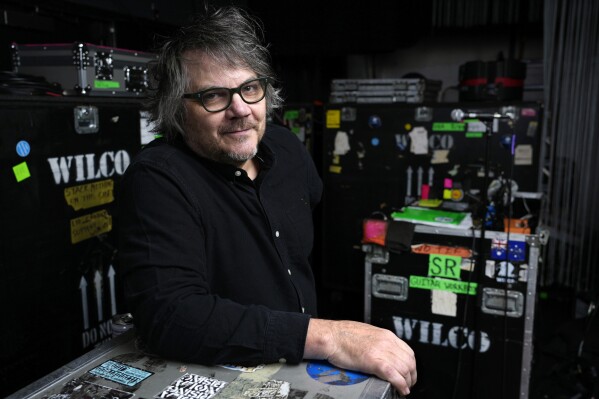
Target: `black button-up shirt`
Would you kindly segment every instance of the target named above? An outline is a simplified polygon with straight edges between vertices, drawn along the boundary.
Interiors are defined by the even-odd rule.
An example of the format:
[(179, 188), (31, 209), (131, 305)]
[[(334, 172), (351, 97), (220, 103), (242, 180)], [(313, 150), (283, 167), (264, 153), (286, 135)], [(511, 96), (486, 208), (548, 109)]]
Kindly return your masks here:
[(210, 161), (195, 154), (182, 143), (153, 143), (140, 152), (122, 177), (119, 201), (119, 265), (123, 278), (127, 302), (140, 335), (150, 350), (163, 357), (205, 364), (260, 364), (284, 360), (295, 364), (302, 359), (309, 317), (316, 315), (316, 298), (313, 275), (309, 261), (313, 240), (312, 211), (322, 195), (322, 183), (311, 158), (302, 144), (289, 130), (269, 124), (257, 154), (262, 170), (253, 182), (242, 169)]

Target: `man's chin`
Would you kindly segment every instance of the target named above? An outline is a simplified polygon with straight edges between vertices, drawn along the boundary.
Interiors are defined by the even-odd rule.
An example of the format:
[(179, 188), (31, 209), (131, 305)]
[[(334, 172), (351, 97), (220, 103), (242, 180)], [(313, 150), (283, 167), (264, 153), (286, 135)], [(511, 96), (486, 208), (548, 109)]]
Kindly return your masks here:
[(227, 151), (222, 153), (222, 161), (226, 163), (231, 163), (237, 165), (242, 164), (253, 158), (257, 153), (257, 148), (252, 148), (254, 149), (243, 151)]

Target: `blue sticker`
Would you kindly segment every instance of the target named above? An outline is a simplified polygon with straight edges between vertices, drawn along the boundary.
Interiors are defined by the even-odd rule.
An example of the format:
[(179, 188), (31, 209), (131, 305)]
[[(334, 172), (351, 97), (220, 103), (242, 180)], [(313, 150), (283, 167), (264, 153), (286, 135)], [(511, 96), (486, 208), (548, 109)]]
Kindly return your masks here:
[(114, 382), (129, 386), (135, 386), (152, 375), (154, 373), (130, 366), (128, 365), (110, 360), (103, 363), (88, 372), (90, 373)]
[(382, 126), (382, 121), (380, 117), (376, 115), (370, 115), (368, 119), (368, 123), (371, 128), (378, 128)]
[(331, 385), (354, 385), (367, 380), (369, 376), (361, 373), (337, 368), (326, 361), (312, 361), (307, 364), (306, 369), (308, 374), (317, 381)]
[(373, 137), (371, 140), (371, 145), (374, 146), (378, 146), (380, 143), (380, 141), (378, 137)]
[(17, 143), (16, 147), (16, 151), (19, 156), (24, 157), (28, 156), (30, 152), (30, 146), (28, 142), (24, 140), (22, 140)]
[(525, 261), (526, 257), (526, 243), (519, 241), (508, 241), (508, 260), (513, 261)]

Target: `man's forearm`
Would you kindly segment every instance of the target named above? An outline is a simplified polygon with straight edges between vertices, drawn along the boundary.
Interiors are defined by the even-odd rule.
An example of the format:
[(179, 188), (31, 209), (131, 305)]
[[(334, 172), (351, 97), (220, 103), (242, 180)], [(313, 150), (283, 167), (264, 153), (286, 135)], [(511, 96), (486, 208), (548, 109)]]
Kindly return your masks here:
[(411, 386), (415, 385), (417, 376), (415, 358), (412, 349), (403, 341), (390, 331), (364, 323), (344, 320), (342, 321), (317, 319), (312, 318), (309, 323), (304, 351), (304, 359), (325, 359), (338, 367), (360, 371), (375, 375), (382, 379), (389, 381), (398, 391), (405, 395), (409, 394)]

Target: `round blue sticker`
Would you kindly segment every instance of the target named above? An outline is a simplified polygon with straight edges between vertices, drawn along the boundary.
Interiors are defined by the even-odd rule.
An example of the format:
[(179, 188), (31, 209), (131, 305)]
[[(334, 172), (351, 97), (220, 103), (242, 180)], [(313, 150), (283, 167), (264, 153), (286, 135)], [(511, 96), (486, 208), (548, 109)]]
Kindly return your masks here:
[(306, 367), (307, 372), (314, 380), (331, 385), (353, 385), (367, 380), (369, 376), (361, 373), (337, 368), (326, 361), (310, 361)]
[(370, 115), (368, 119), (368, 125), (372, 128), (380, 128), (382, 125), (382, 119), (377, 115)]
[(378, 146), (380, 143), (380, 141), (378, 137), (373, 137), (371, 140), (371, 145), (374, 146)]
[(30, 146), (28, 142), (24, 140), (22, 140), (17, 143), (16, 147), (16, 151), (19, 156), (24, 157), (28, 156), (30, 152)]

